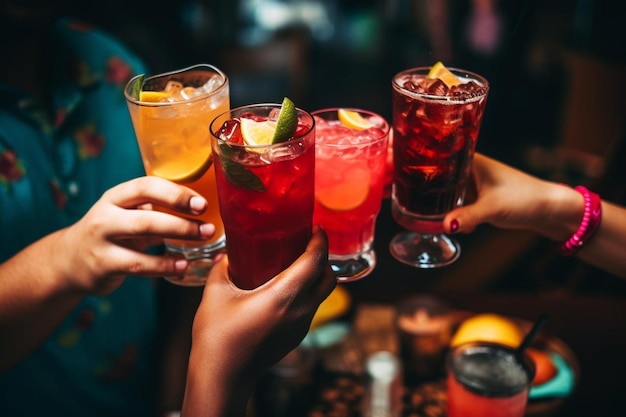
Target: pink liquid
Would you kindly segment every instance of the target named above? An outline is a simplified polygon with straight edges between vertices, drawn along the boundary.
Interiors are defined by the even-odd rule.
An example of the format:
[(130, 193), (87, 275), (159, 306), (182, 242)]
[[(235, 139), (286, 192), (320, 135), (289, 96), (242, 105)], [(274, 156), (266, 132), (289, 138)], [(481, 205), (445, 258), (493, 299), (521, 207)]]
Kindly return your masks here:
[[(382, 199), (387, 152), (387, 136), (389, 128), (385, 121), (379, 117), (372, 119), (378, 126), (363, 131), (347, 128), (335, 120), (328, 121), (322, 120), (316, 115), (316, 175), (315, 179), (316, 195), (314, 214), (314, 222), (321, 225), (327, 234), (329, 241), (329, 251), (331, 255), (350, 255), (364, 252), (370, 249), (373, 241), (376, 218), (380, 209)], [(325, 201), (323, 191), (333, 187), (341, 191), (330, 201)]]
[[(294, 147), (297, 151), (291, 152), (289, 157), (279, 158), (269, 163), (263, 160), (258, 153), (245, 151), (241, 146), (233, 153), (224, 153), (221, 148), (215, 152), (220, 156), (215, 159), (215, 165), (220, 207), (225, 228), (230, 277), (237, 286), (246, 289), (254, 288), (264, 283), (286, 268), (303, 253), (311, 236), (314, 193), (314, 135), (310, 122), (308, 126), (300, 126), (298, 131), (306, 133), (289, 141), (297, 141), (303, 145)], [(225, 173), (224, 164), (231, 165), (234, 161), (240, 168), (257, 177), (264, 189), (259, 190), (233, 183)], [(233, 136), (235, 142), (239, 131), (239, 122), (230, 125), (236, 127)]]
[[(475, 84), (466, 84), (471, 92), (461, 93), (454, 97), (441, 94), (443, 90), (449, 95), (453, 90), (434, 89), (425, 91), (424, 83), (432, 83), (422, 75), (411, 75), (407, 74), (394, 80), (393, 97), (393, 113), (394, 135), (393, 151), (394, 159), (394, 195), (397, 203), (405, 212), (434, 221), (439, 220), (462, 201), (470, 170), (477, 139), (486, 103), (487, 89)], [(403, 227), (413, 231), (436, 232), (436, 228), (419, 221), (398, 219)]]

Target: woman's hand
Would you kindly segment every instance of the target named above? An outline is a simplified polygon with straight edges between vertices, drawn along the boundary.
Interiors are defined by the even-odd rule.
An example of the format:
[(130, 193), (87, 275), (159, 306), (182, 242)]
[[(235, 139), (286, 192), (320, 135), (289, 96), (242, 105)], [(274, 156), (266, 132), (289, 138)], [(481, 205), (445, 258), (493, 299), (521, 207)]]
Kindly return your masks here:
[(183, 215), (201, 214), (207, 207), (207, 201), (191, 189), (157, 177), (147, 176), (131, 180), (108, 189), (79, 222), (61, 231), (63, 258), (67, 260), (65, 264), (65, 275), (72, 285), (94, 294), (106, 294), (117, 288), (128, 275), (156, 277), (181, 274), (187, 267), (186, 259), (153, 255), (144, 252), (149, 246), (162, 243), (163, 237), (196, 240), (209, 239), (215, 231), (213, 224), (203, 224), (174, 215), (147, 209), (151, 205), (156, 205), (176, 211)]
[(195, 317), (192, 336), (192, 348), (183, 411), (183, 415), (234, 416), (242, 414), (250, 391), (261, 373), (279, 360), (299, 344), (308, 331), (313, 316), (319, 305), (332, 291), (336, 284), (336, 279), (328, 264), (328, 248), (326, 236), (322, 230), (316, 227), (305, 252), (287, 269), (263, 285), (253, 290), (242, 290), (235, 286), (228, 277), (228, 262), (226, 258), (218, 262), (211, 272), (204, 291), (203, 298)]
[(569, 237), (577, 227), (583, 212), (583, 200), (579, 193), (563, 185), (542, 180), (476, 152), (472, 172), (473, 184), (469, 187), (465, 205), (449, 212), (444, 219), (444, 228), (447, 233), (471, 233), (480, 223), (488, 223), (498, 228), (507, 229), (530, 230), (557, 241), (563, 240)]

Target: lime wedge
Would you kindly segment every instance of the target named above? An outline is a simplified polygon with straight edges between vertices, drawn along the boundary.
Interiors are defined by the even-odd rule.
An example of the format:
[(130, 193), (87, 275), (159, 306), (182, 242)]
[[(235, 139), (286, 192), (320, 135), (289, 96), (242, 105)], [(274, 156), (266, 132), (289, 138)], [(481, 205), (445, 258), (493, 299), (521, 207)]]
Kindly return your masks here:
[(338, 109), (338, 117), (341, 123), (345, 126), (354, 129), (359, 130), (363, 130), (372, 127), (372, 123), (368, 120), (364, 118), (356, 111), (349, 110), (345, 109)]
[(272, 145), (277, 125), (276, 122), (267, 120), (267, 121), (258, 122), (251, 119), (241, 118), (240, 123), (242, 136), (246, 145), (253, 146)]
[(285, 97), (282, 104), (276, 123), (275, 129), (272, 141), (273, 144), (284, 142), (292, 138), (296, 132), (298, 121), (296, 106), (289, 98)]
[(428, 78), (435, 79), (440, 79), (449, 87), (455, 86), (461, 83), (457, 76), (452, 73), (440, 60), (431, 67), (431, 68), (428, 74)]

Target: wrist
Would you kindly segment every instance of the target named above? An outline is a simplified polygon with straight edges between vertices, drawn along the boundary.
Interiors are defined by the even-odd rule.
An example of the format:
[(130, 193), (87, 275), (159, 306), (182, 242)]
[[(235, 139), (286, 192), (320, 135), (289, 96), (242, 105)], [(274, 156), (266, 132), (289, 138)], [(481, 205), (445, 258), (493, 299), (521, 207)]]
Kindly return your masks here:
[(536, 224), (535, 232), (555, 242), (563, 242), (570, 238), (578, 229), (584, 209), (584, 199), (581, 194), (572, 187), (559, 183), (549, 183), (548, 187), (539, 193), (543, 202), (540, 206), (539, 210), (536, 214), (539, 220)]
[(565, 256), (571, 256), (576, 254), (595, 234), (600, 224), (602, 215), (602, 207), (599, 195), (590, 191), (585, 186), (578, 186), (574, 189), (581, 194), (584, 202), (584, 208), (581, 220), (579, 226), (573, 234), (559, 246), (560, 252)]

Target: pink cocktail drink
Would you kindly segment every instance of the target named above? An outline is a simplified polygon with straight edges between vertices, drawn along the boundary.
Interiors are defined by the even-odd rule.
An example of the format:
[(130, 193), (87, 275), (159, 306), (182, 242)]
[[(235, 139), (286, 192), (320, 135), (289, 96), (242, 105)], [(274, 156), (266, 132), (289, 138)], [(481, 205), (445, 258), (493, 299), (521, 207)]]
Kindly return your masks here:
[[(339, 281), (351, 281), (365, 277), (372, 271), (376, 263), (375, 253), (372, 247), (373, 243), (376, 219), (380, 210), (383, 193), (387, 153), (387, 141), (389, 133), (389, 124), (380, 116), (368, 111), (356, 109), (335, 109), (320, 110), (313, 112), (316, 122), (316, 150), (315, 199), (314, 222), (321, 225), (328, 235), (330, 263)], [(356, 122), (350, 119), (341, 118), (345, 115), (356, 117)]]
[(526, 357), (518, 357), (513, 349), (509, 347), (495, 344), (483, 343), (476, 343), (458, 347), (450, 352), (447, 363), (447, 417), (523, 417), (527, 406), (528, 396), (535, 370), (531, 360)]
[[(449, 263), (458, 257), (459, 249), (457, 244), (442, 234), (443, 230), (442, 220), (445, 214), (463, 202), (490, 85), (482, 76), (466, 71), (451, 69), (456, 84), (449, 86), (441, 79), (429, 77), (430, 66), (403, 71), (393, 78), (393, 117), (394, 139), (393, 147), (394, 163), (394, 177), (392, 199), (392, 214), (397, 223), (414, 233), (410, 239), (405, 235), (405, 246), (400, 249), (392, 247), (392, 253), (401, 261), (421, 267), (441, 266)], [(439, 242), (446, 240), (446, 247), (439, 246), (440, 255), (431, 255), (425, 250), (426, 255), (412, 253), (411, 257), (416, 257), (424, 261), (407, 261), (408, 257), (399, 254), (407, 252), (407, 241), (421, 235), (436, 235)], [(415, 246), (428, 244), (423, 240), (418, 243), (411, 242)]]
[(217, 117), (211, 124), (212, 144), (215, 155), (215, 168), (220, 208), (226, 233), (226, 243), (229, 260), (229, 274), (234, 283), (241, 288), (250, 289), (261, 285), (286, 268), (304, 252), (312, 233), (312, 222), (314, 198), (315, 136), (313, 116), (298, 108), (298, 126), (294, 137), (280, 144), (251, 146), (244, 143), (241, 131), (241, 118), (250, 118), (257, 121), (267, 120), (272, 110), (280, 109), (280, 105), (254, 105), (237, 108)]

